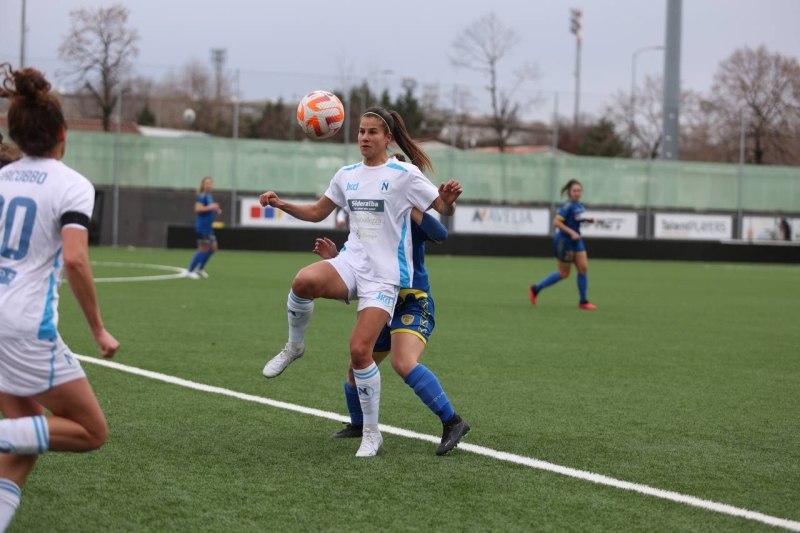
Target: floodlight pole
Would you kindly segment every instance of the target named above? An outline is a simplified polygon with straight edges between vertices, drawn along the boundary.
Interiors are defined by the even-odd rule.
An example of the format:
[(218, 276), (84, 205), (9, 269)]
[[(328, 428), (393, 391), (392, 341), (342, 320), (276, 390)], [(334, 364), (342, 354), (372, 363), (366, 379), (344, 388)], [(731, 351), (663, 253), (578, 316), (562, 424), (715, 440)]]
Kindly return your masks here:
[(118, 89), (116, 112), (116, 122), (115, 143), (114, 160), (113, 183), (112, 224), (112, 246), (117, 247), (119, 243), (118, 241), (119, 219), (119, 190), (121, 147), (121, 130), (122, 108), (122, 98), (123, 94), (122, 85), (120, 82)]
[(26, 23), (26, 0), (22, 0), (21, 28), (21, 34), (20, 57), (20, 62), (18, 67), (19, 71), (23, 69), (25, 65), (25, 61)]
[(629, 135), (632, 144), (634, 134), (635, 122), (635, 107), (636, 75), (636, 64), (638, 55), (647, 51), (664, 50), (664, 46), (657, 45), (655, 46), (649, 46), (641, 48), (633, 53), (632, 60), (630, 106), (630, 114)]

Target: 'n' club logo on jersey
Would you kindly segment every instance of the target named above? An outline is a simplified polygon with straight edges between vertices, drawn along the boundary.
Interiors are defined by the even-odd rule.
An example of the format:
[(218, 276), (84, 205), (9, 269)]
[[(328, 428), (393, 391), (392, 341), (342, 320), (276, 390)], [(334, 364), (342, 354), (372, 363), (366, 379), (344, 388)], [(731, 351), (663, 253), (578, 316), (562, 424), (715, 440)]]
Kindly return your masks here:
[(390, 194), (389, 183), (388, 181), (383, 181), (385, 182), (382, 182), (380, 191), (385, 194)]

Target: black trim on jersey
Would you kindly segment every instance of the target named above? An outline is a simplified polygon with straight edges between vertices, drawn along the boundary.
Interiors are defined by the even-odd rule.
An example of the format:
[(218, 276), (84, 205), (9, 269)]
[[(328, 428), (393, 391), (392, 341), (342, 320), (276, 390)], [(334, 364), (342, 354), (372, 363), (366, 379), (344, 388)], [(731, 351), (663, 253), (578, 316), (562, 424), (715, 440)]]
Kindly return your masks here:
[(90, 218), (86, 215), (82, 213), (76, 212), (68, 212), (61, 216), (60, 222), (62, 227), (71, 224), (76, 224), (84, 227), (89, 230)]

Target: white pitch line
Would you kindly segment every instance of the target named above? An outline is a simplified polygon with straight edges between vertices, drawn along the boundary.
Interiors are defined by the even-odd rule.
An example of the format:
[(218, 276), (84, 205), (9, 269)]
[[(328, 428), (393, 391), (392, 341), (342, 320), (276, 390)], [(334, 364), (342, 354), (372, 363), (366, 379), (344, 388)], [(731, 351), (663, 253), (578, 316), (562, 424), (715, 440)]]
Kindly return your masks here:
[[(108, 262), (102, 262), (92, 261), (89, 263), (93, 266), (120, 267), (126, 267), (168, 271), (174, 274), (143, 276), (107, 278), (94, 278), (95, 283), (150, 281), (180, 279), (186, 277), (187, 270), (183, 268), (165, 265), (130, 263)], [(63, 278), (62, 283), (67, 284), (67, 280)]]
[[(636, 483), (628, 482), (603, 475), (559, 465), (527, 457), (462, 442), (458, 449), (488, 457), (607, 486), (639, 493), (732, 516), (739, 517), (790, 530), (800, 532), (800, 522), (780, 518), (716, 502)], [(349, 418), (338, 414), (288, 403), (199, 383), (102, 359), (74, 354), (80, 361), (98, 365), (192, 389), (231, 397), (309, 415), (341, 422), (349, 422)], [(440, 443), (440, 437), (423, 434), (391, 426), (380, 424), (381, 431), (390, 434), (435, 443)]]

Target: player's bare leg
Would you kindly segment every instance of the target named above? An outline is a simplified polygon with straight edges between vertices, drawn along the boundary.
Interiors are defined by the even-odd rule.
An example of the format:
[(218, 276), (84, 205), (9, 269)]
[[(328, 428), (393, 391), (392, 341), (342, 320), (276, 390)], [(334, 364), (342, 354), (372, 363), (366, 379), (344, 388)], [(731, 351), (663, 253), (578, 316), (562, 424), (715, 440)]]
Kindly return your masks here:
[(355, 457), (371, 457), (377, 455), (383, 445), (383, 440), (378, 426), (381, 385), (381, 378), (379, 370), (372, 356), (372, 351), (380, 333), (390, 317), (389, 313), (381, 308), (373, 307), (368, 307), (359, 311), (357, 322), (351, 338), (350, 347), (352, 367), (364, 419), (362, 442)]

